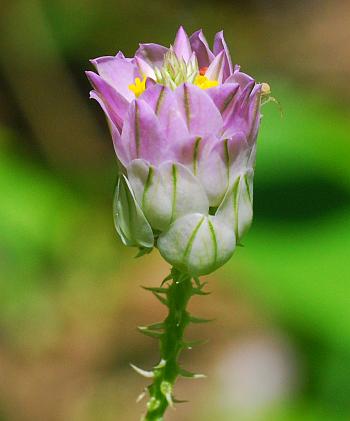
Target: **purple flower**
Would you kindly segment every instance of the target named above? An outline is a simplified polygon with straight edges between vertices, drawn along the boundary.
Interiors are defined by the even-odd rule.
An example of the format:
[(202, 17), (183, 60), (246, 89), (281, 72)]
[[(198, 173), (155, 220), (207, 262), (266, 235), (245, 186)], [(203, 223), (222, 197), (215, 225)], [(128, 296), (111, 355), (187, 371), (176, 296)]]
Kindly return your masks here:
[(230, 257), (236, 244), (250, 225), (252, 218), (252, 185), (255, 161), (256, 139), (259, 127), (262, 86), (240, 70), (239, 66), (233, 66), (228, 48), (222, 32), (217, 33), (211, 51), (201, 29), (189, 37), (181, 26), (170, 49), (157, 44), (141, 44), (133, 58), (127, 58), (120, 52), (115, 56), (100, 57), (91, 61), (99, 74), (90, 71), (86, 73), (94, 89), (90, 95), (98, 101), (106, 115), (111, 132), (115, 151), (122, 169), (117, 188), (115, 202), (115, 227), (126, 245), (150, 248), (156, 243), (163, 257), (175, 266), (194, 274), (208, 273), (220, 266)]

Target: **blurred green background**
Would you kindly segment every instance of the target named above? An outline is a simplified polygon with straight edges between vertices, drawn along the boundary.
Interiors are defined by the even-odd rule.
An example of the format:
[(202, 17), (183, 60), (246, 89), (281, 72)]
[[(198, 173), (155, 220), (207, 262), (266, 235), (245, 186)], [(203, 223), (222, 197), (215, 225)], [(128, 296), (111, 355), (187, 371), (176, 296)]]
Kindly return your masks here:
[(146, 383), (127, 366), (130, 361), (147, 369), (158, 360), (157, 344), (136, 332), (135, 326), (157, 321), (165, 315), (160, 305), (138, 286), (157, 285), (169, 269), (156, 252), (135, 261), (133, 250), (123, 248), (113, 229), (111, 206), (117, 166), (104, 118), (97, 104), (88, 100), (89, 85), (83, 71), (90, 68), (88, 59), (122, 50), (131, 56), (140, 41), (170, 44), (180, 23), (191, 33), (202, 26), (210, 43), (215, 32), (223, 28), (235, 62), (258, 80), (269, 82), (283, 110), (283, 118), (276, 104), (265, 105), (259, 143), (255, 189), (255, 220), (251, 230), (229, 264), (208, 278), (212, 295), (193, 302), (193, 313), (217, 319), (206, 327), (192, 329), (188, 336), (210, 338), (209, 344), (182, 355), (186, 368), (208, 373), (208, 380), (178, 382), (178, 398), (189, 398), (191, 402), (169, 412), (168, 420), (235, 421), (333, 421), (350, 419), (350, 93), (349, 83), (350, 61), (349, 1), (262, 1), (156, 0), (152, 2), (109, 0), (2, 0), (0, 16), (0, 278), (0, 421), (136, 421), (145, 406), (134, 402)]

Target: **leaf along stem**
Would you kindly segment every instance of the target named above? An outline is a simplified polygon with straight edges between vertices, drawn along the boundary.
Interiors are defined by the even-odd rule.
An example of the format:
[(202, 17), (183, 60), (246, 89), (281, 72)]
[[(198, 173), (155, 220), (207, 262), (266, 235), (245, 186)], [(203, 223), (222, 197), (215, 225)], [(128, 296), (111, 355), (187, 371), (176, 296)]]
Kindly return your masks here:
[[(160, 363), (153, 370), (153, 383), (148, 386), (148, 390), (150, 398), (147, 404), (147, 412), (142, 419), (144, 421), (162, 421), (165, 411), (177, 401), (173, 395), (173, 390), (176, 379), (180, 375), (193, 378), (200, 378), (205, 376), (195, 374), (183, 369), (179, 366), (178, 359), (181, 350), (189, 347), (184, 340), (184, 332), (187, 325), (195, 320), (196, 323), (205, 322), (204, 319), (193, 318), (188, 312), (186, 308), (189, 301), (192, 296), (202, 292), (203, 284), (201, 284), (197, 278), (194, 286), (191, 277), (173, 268), (170, 276), (166, 278), (169, 283), (168, 287), (162, 286), (162, 291), (157, 293), (157, 299), (160, 292), (163, 298), (162, 303), (168, 307), (168, 314), (165, 320), (160, 324), (155, 324), (142, 328), (141, 332), (159, 339), (160, 343)], [(154, 293), (153, 289), (149, 289)]]

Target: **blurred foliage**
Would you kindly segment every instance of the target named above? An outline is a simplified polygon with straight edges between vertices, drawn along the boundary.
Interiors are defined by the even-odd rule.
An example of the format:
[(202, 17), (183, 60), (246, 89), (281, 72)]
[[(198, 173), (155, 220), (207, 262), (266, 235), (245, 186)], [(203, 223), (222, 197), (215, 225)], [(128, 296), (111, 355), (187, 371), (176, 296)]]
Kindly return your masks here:
[[(312, 421), (345, 420), (350, 417), (350, 264), (350, 141), (349, 102), (345, 87), (340, 98), (337, 88), (337, 67), (321, 74), (306, 30), (323, 21), (320, 16), (323, 9), (290, 2), (194, 2), (116, 2), (83, 0), (42, 2), (21, 0), (8, 3), (4, 16), (6, 50), (13, 54), (13, 61), (0, 60), (2, 81), (0, 113), (4, 118), (0, 128), (0, 289), (0, 364), (7, 374), (6, 382), (0, 384), (0, 419), (15, 421), (39, 419), (66, 420), (113, 420), (117, 409), (120, 419), (133, 419), (124, 404), (131, 397), (119, 386), (126, 383), (133, 394), (135, 384), (124, 370), (131, 357), (148, 358), (154, 350), (127, 339), (127, 329), (139, 322), (131, 313), (157, 311), (144, 297), (134, 302), (130, 297), (137, 287), (136, 282), (130, 282), (134, 272), (147, 283), (152, 271), (157, 279), (160, 260), (153, 256), (131, 262), (133, 251), (122, 248), (113, 231), (111, 202), (117, 170), (101, 112), (87, 100), (88, 86), (83, 74), (91, 57), (115, 52), (119, 48), (131, 55), (140, 40), (169, 43), (179, 23), (184, 24), (189, 32), (203, 26), (210, 37), (223, 26), (234, 53), (234, 59), (253, 69), (258, 80), (267, 80), (283, 111), (283, 117), (275, 103), (265, 105), (259, 144), (254, 199), (255, 217), (253, 227), (229, 264), (218, 273), (219, 288), (229, 280), (233, 298), (240, 293), (250, 301), (267, 324), (286, 333), (297, 350), (303, 370), (303, 379), (296, 394), (253, 419)], [(62, 400), (76, 403), (70, 415), (52, 414), (64, 406), (47, 398), (47, 405), (33, 407), (29, 415), (23, 415), (44, 389), (37, 386), (41, 371), (35, 364), (46, 359), (49, 367), (55, 367), (60, 360), (69, 373), (81, 365), (83, 384), (88, 388), (75, 400), (73, 392)], [(197, 419), (232, 420), (233, 414), (196, 407)], [(21, 380), (26, 384), (26, 375), (33, 381), (33, 396), (28, 391), (21, 395)], [(295, 64), (296, 51), (304, 58), (305, 75)], [(295, 22), (305, 38), (306, 55), (302, 55), (302, 43), (296, 32)], [(67, 371), (57, 368), (53, 382)], [(325, 89), (331, 75), (335, 89)], [(29, 360), (33, 371), (21, 372)], [(18, 361), (19, 374), (12, 368), (13, 361)], [(281, 13), (287, 6), (290, 13)], [(308, 83), (311, 74), (315, 83)]]

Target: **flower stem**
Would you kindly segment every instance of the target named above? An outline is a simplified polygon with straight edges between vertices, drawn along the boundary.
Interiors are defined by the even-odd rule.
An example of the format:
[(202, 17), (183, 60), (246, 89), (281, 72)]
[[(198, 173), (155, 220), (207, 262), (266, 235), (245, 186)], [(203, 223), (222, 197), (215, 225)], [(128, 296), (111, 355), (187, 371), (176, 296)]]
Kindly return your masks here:
[(160, 301), (168, 307), (168, 314), (163, 323), (159, 323), (145, 327), (139, 329), (148, 336), (156, 337), (160, 342), (160, 363), (154, 368), (152, 372), (147, 372), (149, 377), (153, 377), (153, 383), (148, 386), (148, 390), (150, 398), (147, 404), (147, 412), (143, 419), (145, 421), (162, 421), (166, 409), (174, 404), (173, 390), (176, 379), (180, 375), (187, 377), (198, 378), (203, 376), (191, 373), (179, 367), (178, 358), (182, 349), (190, 348), (192, 344), (184, 342), (184, 332), (187, 325), (192, 321), (196, 323), (206, 322), (206, 320), (198, 319), (191, 316), (186, 309), (190, 298), (194, 295), (206, 295), (202, 290), (204, 284), (200, 284), (197, 279), (195, 287), (190, 276), (172, 268), (171, 275), (165, 280), (172, 281), (167, 287), (153, 288), (145, 288), (152, 291)]

